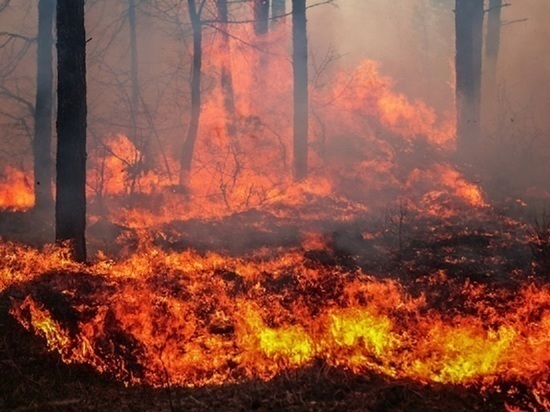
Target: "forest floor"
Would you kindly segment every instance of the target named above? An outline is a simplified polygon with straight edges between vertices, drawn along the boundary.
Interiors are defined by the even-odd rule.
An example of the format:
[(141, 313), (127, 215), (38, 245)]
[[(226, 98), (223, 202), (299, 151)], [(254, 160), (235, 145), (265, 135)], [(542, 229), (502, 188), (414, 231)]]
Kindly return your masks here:
[[(509, 402), (528, 410), (538, 410), (527, 390), (513, 382), (503, 382), (493, 390), (483, 390), (479, 387), (431, 383), (427, 384), (372, 374), (357, 375), (348, 371), (328, 366), (321, 361), (297, 370), (283, 373), (270, 381), (250, 380), (234, 384), (188, 388), (169, 387), (157, 389), (146, 386), (127, 386), (106, 375), (99, 374), (87, 366), (63, 363), (59, 355), (48, 351), (43, 339), (25, 330), (9, 313), (13, 291), (29, 285), (16, 285), (0, 293), (0, 410), (21, 411), (69, 411), (98, 410), (123, 411), (249, 411), (353, 411), (502, 411)], [(308, 258), (323, 264), (356, 267), (376, 277), (398, 279), (411, 289), (431, 287), (421, 279), (435, 270), (443, 269), (452, 277), (514, 290), (527, 278), (546, 285), (550, 279), (549, 258), (550, 238), (544, 238), (548, 228), (542, 228), (542, 238), (536, 240), (537, 226), (527, 222), (517, 224), (503, 215), (488, 219), (460, 216), (439, 220), (432, 217), (411, 216), (396, 212), (377, 220), (347, 222), (329, 227), (331, 251), (306, 251)], [(156, 244), (166, 249), (181, 250), (191, 247), (201, 252), (220, 250), (230, 254), (239, 254), (248, 247), (296, 247), (300, 243), (299, 235), (293, 228), (293, 222), (282, 222), (274, 216), (255, 211), (231, 216), (216, 222), (195, 220), (168, 223), (162, 232), (173, 234), (155, 239)], [(30, 214), (2, 212), (0, 216), (0, 236), (3, 240), (39, 245), (48, 231), (37, 232)], [(94, 234), (94, 227), (90, 228), (91, 244), (99, 245), (122, 228), (111, 226), (112, 232), (102, 230)], [(506, 386), (518, 388), (515, 395), (506, 394)], [(366, 230), (377, 235), (361, 236)], [(257, 219), (262, 221), (262, 228), (258, 230)]]

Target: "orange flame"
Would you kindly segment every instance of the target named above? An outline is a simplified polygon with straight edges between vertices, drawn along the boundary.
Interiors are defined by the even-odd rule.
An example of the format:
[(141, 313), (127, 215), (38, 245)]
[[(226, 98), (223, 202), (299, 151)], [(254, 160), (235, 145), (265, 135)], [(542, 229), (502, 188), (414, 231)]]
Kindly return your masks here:
[(18, 211), (28, 210), (34, 206), (34, 194), (31, 182), (33, 178), (29, 179), (23, 171), (10, 166), (6, 166), (3, 173), (0, 176), (0, 209), (8, 209)]
[[(270, 378), (282, 371), (307, 365), (316, 359), (360, 373), (371, 371), (398, 378), (409, 378), (424, 382), (490, 385), (497, 380), (508, 379), (528, 385), (542, 400), (547, 396), (550, 356), (550, 288), (526, 284), (519, 292), (493, 291), (489, 295), (483, 286), (456, 285), (456, 294), (467, 298), (470, 314), (455, 311), (446, 313), (428, 304), (429, 295), (412, 298), (398, 282), (377, 280), (360, 272), (351, 274), (342, 269), (313, 265), (297, 251), (284, 253), (276, 258), (235, 259), (211, 253), (204, 258), (192, 252), (170, 253), (151, 248), (120, 263), (100, 262), (91, 267), (75, 266), (73, 272), (108, 281), (109, 287), (96, 289), (91, 296), (78, 296), (74, 281), (64, 282), (64, 274), (50, 287), (70, 287), (65, 292), (68, 299), (82, 302), (73, 306), (78, 315), (77, 334), (72, 334), (41, 304), (30, 295), (21, 303), (14, 305), (12, 312), (23, 324), (45, 337), (50, 348), (58, 351), (66, 362), (83, 362), (118, 376), (126, 381), (163, 385), (167, 378), (171, 384), (190, 385), (235, 381), (251, 377)], [(328, 283), (338, 291), (318, 300), (306, 292), (312, 286)], [(39, 268), (66, 267), (58, 252), (51, 251), (40, 257), (50, 263)], [(38, 253), (29, 249), (14, 249), (10, 253), (16, 252), (19, 260), (36, 260)], [(37, 272), (23, 266), (16, 278), (35, 277)], [(9, 264), (1, 268), (3, 280), (11, 270)], [(11, 246), (2, 245), (2, 254), (6, 256)], [(279, 274), (270, 281), (262, 273)], [(443, 278), (434, 276), (433, 282), (441, 282)], [(501, 305), (498, 311), (491, 304)]]

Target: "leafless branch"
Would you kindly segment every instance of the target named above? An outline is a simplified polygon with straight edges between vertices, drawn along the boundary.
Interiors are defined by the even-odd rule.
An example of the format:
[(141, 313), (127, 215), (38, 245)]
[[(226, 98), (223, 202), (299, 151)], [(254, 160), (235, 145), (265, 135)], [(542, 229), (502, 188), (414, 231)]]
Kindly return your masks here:
[(8, 89), (4, 86), (0, 86), (0, 96), (2, 96), (15, 101), (19, 103), (25, 107), (28, 113), (31, 117), (34, 116), (34, 111), (35, 109), (33, 104), (29, 101), (25, 99), (21, 96), (19, 94), (15, 93)]
[(0, 37), (6, 37), (10, 40), (15, 39), (23, 40), (27, 42), (36, 42), (37, 38), (35, 37), (30, 37), (19, 34), (18, 33), (8, 32), (2, 31), (4, 32), (0, 32)]
[(505, 26), (517, 23), (525, 22), (529, 20), (528, 18), (522, 18), (524, 19), (519, 19), (508, 21), (503, 21), (501, 25), (504, 26)]
[(486, 13), (487, 13), (497, 9), (500, 9), (511, 6), (513, 4), (509, 3), (504, 3), (498, 6), (488, 8), (483, 11)]

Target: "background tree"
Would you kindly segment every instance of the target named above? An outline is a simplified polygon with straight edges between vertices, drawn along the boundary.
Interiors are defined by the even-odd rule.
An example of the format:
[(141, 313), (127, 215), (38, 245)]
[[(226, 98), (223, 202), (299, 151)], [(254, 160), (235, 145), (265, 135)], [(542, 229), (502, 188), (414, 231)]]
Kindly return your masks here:
[(53, 208), (52, 179), (52, 160), (51, 155), (52, 133), (53, 57), (53, 22), (55, 7), (55, 0), (39, 0), (38, 7), (37, 67), (36, 98), (34, 119), (35, 121), (33, 145), (34, 165), (34, 180), (35, 208), (40, 211), (47, 211)]
[(262, 35), (268, 32), (269, 11), (270, 7), (269, 0), (253, 0), (254, 2), (253, 6), (254, 12), (254, 30), (257, 35)]
[(86, 224), (86, 121), (87, 115), (86, 92), (86, 44), (84, 20), (84, 0), (57, 0), (57, 18), (58, 92), (57, 132), (58, 139), (56, 169), (56, 242), (70, 241), (72, 257), (77, 261), (86, 261), (85, 228)]
[(228, 29), (228, 4), (227, 0), (216, 0), (217, 11), (220, 24), (221, 37), (220, 46), (222, 55), (221, 70), (221, 85), (223, 96), (224, 107), (226, 114), (226, 131), (229, 137), (236, 142), (236, 125), (235, 102), (232, 71), (230, 39)]
[(272, 14), (273, 22), (276, 24), (283, 20), (282, 18), (286, 13), (286, 0), (271, 0), (272, 2)]
[(481, 82), (482, 70), (482, 44), (484, 8), (484, 0), (456, 0), (455, 7), (456, 53), (456, 94), (457, 116), (457, 143), (459, 152), (466, 158), (470, 158), (475, 151), (480, 129)]
[(294, 159), (294, 176), (297, 181), (307, 177), (308, 169), (308, 52), (306, 18), (306, 4), (305, 0), (293, 0), (292, 18), (293, 26), (293, 70), (294, 92), (293, 96), (294, 104), (294, 120), (293, 137)]
[(206, 0), (202, 0), (198, 6), (194, 0), (188, 0), (188, 8), (193, 34), (193, 54), (191, 84), (191, 117), (187, 137), (184, 143), (180, 159), (180, 176), (179, 183), (181, 187), (185, 185), (191, 168), (193, 153), (198, 132), (201, 109), (201, 89), (202, 51), (202, 33), (201, 12)]
[(486, 66), (485, 70), (488, 85), (491, 90), (494, 90), (496, 78), (496, 69), (500, 46), (501, 17), (502, 9), (504, 6), (502, 0), (489, 0), (488, 16), (487, 23), (487, 30), (485, 46), (485, 62)]
[[(140, 95), (139, 91), (138, 62), (137, 33), (137, 23), (136, 0), (128, 0), (128, 19), (130, 42), (131, 64), (130, 72), (131, 78), (131, 107), (132, 115), (135, 119), (139, 110), (139, 103)], [(136, 123), (134, 119), (134, 124)]]
[(128, 10), (127, 14), (129, 32), (130, 54), (130, 82), (131, 86), (130, 103), (130, 122), (129, 137), (139, 151), (139, 155), (135, 162), (133, 169), (133, 178), (130, 184), (132, 193), (137, 178), (151, 162), (150, 155), (149, 139), (143, 137), (141, 133), (141, 97), (138, 58), (138, 31), (137, 8), (136, 0), (128, 0)]

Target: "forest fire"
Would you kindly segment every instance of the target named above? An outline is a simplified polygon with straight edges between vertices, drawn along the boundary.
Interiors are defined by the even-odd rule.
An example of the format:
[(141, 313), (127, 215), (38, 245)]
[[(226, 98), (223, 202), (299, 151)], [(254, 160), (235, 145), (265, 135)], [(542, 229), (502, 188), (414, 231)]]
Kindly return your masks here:
[(26, 210), (30, 208), (34, 205), (34, 192), (27, 176), (20, 170), (7, 166), (0, 176), (0, 209), (21, 210)]
[[(11, 312), (24, 325), (47, 339), (50, 348), (59, 352), (65, 361), (87, 363), (128, 383), (147, 383), (153, 385), (199, 385), (237, 381), (254, 377), (269, 379), (283, 371), (300, 367), (319, 360), (358, 373), (375, 372), (395, 378), (408, 378), (424, 382), (437, 382), (480, 386), (487, 389), (506, 381), (516, 382), (529, 388), (542, 405), (548, 407), (548, 367), (550, 359), (550, 289), (526, 284), (514, 291), (452, 281), (440, 272), (423, 281), (432, 286), (413, 295), (396, 280), (378, 280), (356, 268), (326, 265), (299, 250), (246, 258), (231, 258), (213, 253), (203, 256), (193, 252), (169, 252), (150, 246), (117, 263), (105, 261), (86, 268), (63, 259), (64, 250), (53, 250), (42, 254), (11, 245), (2, 245), (2, 271), (3, 289), (23, 279), (30, 283), (19, 292), (29, 293), (25, 298), (13, 298)], [(440, 288), (451, 289), (445, 303), (435, 291)], [(32, 278), (44, 286), (35, 290)]]
[[(25, 376), (18, 359), (34, 364), (53, 358), (72, 373), (83, 368), (96, 380), (145, 391), (166, 391), (171, 411), (173, 391), (185, 391), (200, 410), (217, 408), (193, 397), (202, 389), (227, 391), (233, 384), (245, 393), (260, 382), (267, 385), (302, 373), (315, 381), (340, 379), (347, 388), (343, 400), (314, 398), (307, 406), (299, 395), (298, 410), (418, 410), (404, 402), (406, 387), (428, 398), (438, 391), (476, 398), (460, 410), (550, 410), (550, 217), (544, 207), (546, 200), (535, 170), (524, 188), (494, 188), (508, 181), (490, 169), (499, 160), (502, 129), (490, 131), (480, 109), (480, 78), (465, 82), (461, 75), (476, 76), (475, 59), (462, 59), (460, 24), (478, 25), (480, 7), (462, 24), (464, 10), (456, 9), (456, 42), (439, 57), (446, 68), (451, 51), (457, 60), (432, 94), (419, 88), (414, 76), (364, 53), (341, 65), (330, 51), (321, 59), (308, 47), (323, 36), (325, 17), (304, 1), (292, 1), (292, 22), (286, 18), (285, 1), (184, 1), (120, 2), (123, 24), (104, 28), (113, 38), (85, 34), (84, 16), (102, 27), (103, 10), (78, 0), (79, 15), (71, 18), (60, 0), (47, 21), (58, 26), (44, 29), (44, 0), (40, 1), (41, 32), (58, 33), (58, 100), (43, 105), (54, 84), (37, 76), (37, 97), (32, 134), (22, 113), (0, 112), (33, 139), (29, 147), (1, 145), (2, 153), (17, 153), (0, 169), (0, 338), (1, 364), (13, 365), (14, 374)], [(384, 398), (374, 408), (363, 401), (394, 387), (399, 406)], [(17, 359), (9, 340), (25, 336), (32, 347)], [(0, 399), (0, 406), (29, 406), (16, 398), (18, 388)], [(151, 20), (160, 30), (138, 34), (136, 19)], [(39, 74), (44, 61), (42, 40), (36, 45)], [(445, 7), (436, 2), (420, 9), (440, 14)], [(76, 78), (62, 74), (67, 67), (80, 75), (80, 84), (65, 82)], [(71, 399), (38, 406), (85, 405)], [(534, 136), (529, 150), (545, 152), (544, 145)], [(530, 163), (540, 158), (526, 149), (519, 151)], [(255, 400), (234, 410), (262, 409)], [(0, 82), (0, 100), (12, 96)], [(71, 21), (79, 35), (63, 33)], [(421, 70), (431, 71), (428, 50)], [(321, 25), (308, 35), (306, 21)], [(56, 114), (56, 141), (50, 131)], [(78, 46), (65, 40), (79, 37)], [(52, 158), (51, 141), (58, 143)], [(26, 41), (26, 35), (8, 41)]]

